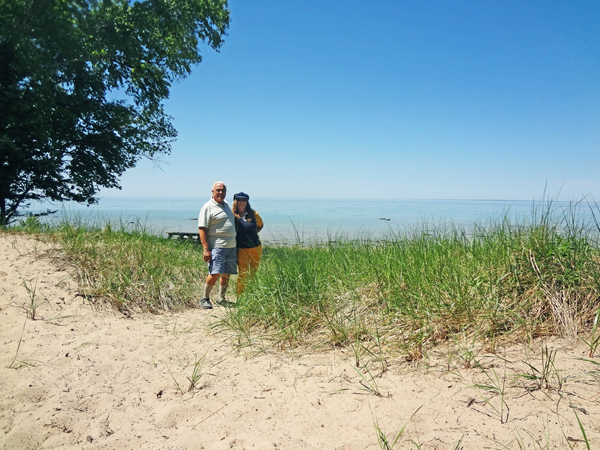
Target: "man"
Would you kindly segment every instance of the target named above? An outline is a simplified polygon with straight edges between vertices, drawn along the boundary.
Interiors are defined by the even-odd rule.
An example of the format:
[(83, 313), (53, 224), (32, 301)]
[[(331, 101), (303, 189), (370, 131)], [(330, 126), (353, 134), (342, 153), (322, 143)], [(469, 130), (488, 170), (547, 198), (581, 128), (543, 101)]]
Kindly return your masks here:
[(212, 197), (201, 209), (198, 220), (199, 237), (204, 249), (203, 260), (208, 263), (209, 274), (205, 281), (203, 296), (199, 303), (201, 307), (207, 309), (213, 309), (210, 300), (210, 294), (215, 283), (221, 277), (217, 302), (224, 302), (228, 286), (230, 274), (237, 274), (237, 258), (236, 239), (235, 218), (229, 206), (225, 201), (226, 193), (226, 185), (221, 181), (214, 183), (212, 190)]

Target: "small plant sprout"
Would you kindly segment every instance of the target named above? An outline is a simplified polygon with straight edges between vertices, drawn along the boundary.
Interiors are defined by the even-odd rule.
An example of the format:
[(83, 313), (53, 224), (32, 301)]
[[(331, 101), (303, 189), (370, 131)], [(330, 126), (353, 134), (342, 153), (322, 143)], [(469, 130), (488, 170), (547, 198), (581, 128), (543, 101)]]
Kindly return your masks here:
[(544, 344), (541, 357), (542, 361), (541, 368), (539, 369), (532, 364), (526, 361), (523, 362), (530, 368), (530, 373), (520, 375), (521, 377), (531, 381), (534, 383), (534, 389), (544, 389), (549, 390), (551, 387), (551, 377), (553, 372), (559, 383), (559, 389), (561, 386), (561, 380), (555, 365), (555, 360), (557, 352), (556, 350), (549, 349), (546, 344)]
[(201, 379), (204, 374), (201, 370), (205, 360), (206, 355), (199, 358), (195, 354), (195, 360), (193, 368), (191, 375), (187, 377), (190, 383), (188, 388), (188, 392), (190, 392), (196, 388), (199, 380)]
[[(168, 368), (170, 374), (174, 382), (176, 390), (183, 396), (186, 392), (190, 392), (197, 388), (198, 388), (198, 383), (204, 374), (202, 371), (202, 368), (205, 361), (206, 355), (205, 355), (200, 358), (196, 355), (194, 355), (194, 362), (192, 366), (192, 371), (190, 375), (186, 375), (186, 379), (190, 382), (186, 391), (184, 389), (175, 376), (172, 371)], [(189, 363), (183, 361), (179, 358), (176, 358), (181, 365), (183, 370), (186, 371), (190, 365)]]
[[(489, 384), (476, 384), (472, 386), (478, 389), (489, 393), (493, 395), (489, 397), (479, 393), (479, 395), (485, 404), (490, 407), (493, 412), (499, 417), (501, 425), (507, 423), (510, 413), (510, 409), (506, 401), (506, 384), (507, 380), (506, 373), (506, 364), (504, 367), (504, 373), (500, 376), (493, 367), (490, 375), (490, 370), (485, 370), (478, 362), (477, 365), (483, 372), (489, 381)], [(498, 397), (499, 403), (497, 406), (493, 400), (493, 397)]]
[(19, 353), (19, 352), (23, 338), (25, 328), (27, 321), (27, 319), (26, 319), (23, 326), (21, 334), (16, 351), (13, 359), (8, 367), (11, 368), (18, 368), (22, 367), (23, 364), (15, 365), (15, 362)]
[(369, 352), (373, 357), (380, 365), (382, 374), (386, 372), (388, 368), (388, 363), (385, 356), (382, 346), (382, 337), (379, 329), (376, 325), (375, 331), (376, 354), (370, 350)]
[(462, 363), (463, 369), (470, 369), (475, 366), (480, 367), (479, 363), (476, 359), (481, 349), (482, 348), (477, 349), (476, 338), (474, 337), (471, 343), (464, 345), (458, 342), (457, 343), (459, 350), (459, 354), (458, 356)]
[(588, 347), (590, 349), (589, 354), (589, 358), (594, 357), (600, 343), (600, 333), (598, 333), (598, 324), (600, 316), (600, 310), (599, 308), (594, 318), (593, 323), (591, 334), (589, 340), (583, 339), (585, 338), (580, 338)]
[(350, 344), (354, 354), (355, 364), (356, 364), (356, 368), (359, 368), (361, 364), (361, 359), (364, 354), (366, 349), (365, 348), (360, 341), (360, 335), (357, 331), (355, 334), (355, 339)]
[(33, 287), (30, 287), (24, 279), (22, 285), (27, 291), (29, 297), (29, 301), (25, 308), (27, 313), (27, 317), (32, 320), (36, 320), (36, 316), (37, 310), (44, 301), (38, 302), (36, 301), (37, 287), (37, 279)]
[[(394, 449), (399, 440), (405, 432), (407, 426), (412, 419), (420, 410), (424, 406), (436, 397), (436, 395), (420, 406), (414, 411), (404, 424), (397, 432), (390, 436), (381, 428), (378, 422), (377, 418), (373, 412), (372, 412), (374, 423), (375, 431), (376, 429), (378, 443), (381, 449), (386, 450), (390, 450)], [(413, 441), (411, 442), (416, 445), (418, 449), (419, 448), (418, 444)]]
[[(185, 393), (185, 392), (178, 381), (177, 380), (171, 369), (170, 365), (167, 365), (167, 371), (168, 369), (170, 375), (173, 380), (175, 389), (182, 395), (186, 394)], [(178, 360), (181, 362), (179, 359)]]
[(463, 448), (462, 443), (464, 436), (463, 434), (463, 437), (462, 437), (453, 445), (452, 450), (462, 450)]
[(585, 429), (579, 418), (579, 416), (575, 410), (574, 412), (576, 417), (583, 436), (586, 446), (587, 450), (591, 450), (591, 447), (586, 434)]
[[(586, 447), (587, 450), (591, 450), (591, 447), (585, 431), (585, 429), (575, 409), (574, 408), (574, 412), (580, 429), (582, 433), (583, 439), (585, 443)], [(569, 438), (566, 438), (566, 441), (571, 449), (574, 450), (573, 446), (571, 445), (570, 440)]]
[(383, 397), (377, 384), (373, 376), (367, 367), (364, 368), (368, 377), (363, 373), (359, 370), (354, 367), (353, 368), (359, 375), (363, 379), (359, 382), (363, 387), (359, 390), (363, 390), (374, 395), (379, 397)]
[(377, 437), (378, 443), (381, 449), (386, 450), (392, 450), (396, 445), (398, 441), (403, 434), (406, 427), (408, 423), (408, 420), (402, 427), (402, 428), (393, 435), (389, 437), (385, 431), (380, 426), (375, 416), (374, 421), (374, 425), (377, 433)]

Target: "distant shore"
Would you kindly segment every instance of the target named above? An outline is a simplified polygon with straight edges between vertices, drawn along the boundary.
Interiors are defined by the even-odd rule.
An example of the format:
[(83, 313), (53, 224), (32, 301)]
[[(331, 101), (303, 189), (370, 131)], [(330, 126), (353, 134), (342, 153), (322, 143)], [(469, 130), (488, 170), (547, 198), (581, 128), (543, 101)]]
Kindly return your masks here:
[[(370, 236), (376, 240), (384, 239), (391, 233), (400, 233), (422, 227), (424, 223), (431, 227), (443, 227), (450, 223), (468, 228), (507, 216), (516, 222), (530, 216), (537, 204), (531, 201), (492, 200), (401, 200), (389, 201), (298, 199), (252, 199), (251, 203), (261, 214), (265, 222), (265, 228), (261, 234), (264, 241), (277, 243), (325, 241), (344, 236)], [(198, 229), (194, 219), (206, 199), (196, 198), (103, 198), (98, 205), (88, 207), (77, 204), (47, 204), (29, 209), (33, 213), (49, 209), (59, 211), (53, 216), (45, 219), (56, 223), (66, 219), (70, 222), (79, 221), (100, 226), (109, 221), (115, 226), (130, 229), (141, 229), (160, 235), (167, 231), (194, 232)], [(568, 208), (569, 202), (556, 202), (556, 206)], [(589, 214), (589, 208), (580, 208), (579, 214)], [(544, 202), (537, 202), (538, 209), (544, 209)]]

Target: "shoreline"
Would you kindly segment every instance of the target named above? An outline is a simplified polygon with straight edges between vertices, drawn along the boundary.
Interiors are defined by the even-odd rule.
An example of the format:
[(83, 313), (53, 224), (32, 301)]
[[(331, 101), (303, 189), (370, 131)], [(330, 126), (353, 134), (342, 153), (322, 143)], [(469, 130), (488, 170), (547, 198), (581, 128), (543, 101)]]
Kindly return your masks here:
[[(385, 238), (386, 233), (418, 230), (425, 223), (434, 228), (439, 225), (453, 225), (469, 227), (477, 223), (486, 223), (507, 213), (511, 217), (522, 218), (530, 215), (533, 206), (543, 207), (549, 203), (544, 201), (454, 200), (397, 200), (391, 201), (304, 199), (286, 200), (278, 199), (254, 199), (251, 204), (263, 217), (265, 228), (262, 233), (263, 241), (294, 242), (299, 239), (307, 242), (318, 239), (327, 240), (330, 236), (349, 235), (371, 235), (378, 239)], [(108, 221), (115, 227), (151, 230), (152, 234), (162, 235), (168, 231), (181, 232), (197, 232), (197, 213), (206, 199), (192, 198), (113, 198), (109, 197), (90, 207), (76, 204), (58, 204), (50, 209), (60, 210), (57, 214), (39, 220), (58, 222), (65, 220), (103, 227)], [(47, 209), (39, 206), (23, 211), (35, 213)], [(559, 208), (567, 208), (571, 202), (553, 202)]]

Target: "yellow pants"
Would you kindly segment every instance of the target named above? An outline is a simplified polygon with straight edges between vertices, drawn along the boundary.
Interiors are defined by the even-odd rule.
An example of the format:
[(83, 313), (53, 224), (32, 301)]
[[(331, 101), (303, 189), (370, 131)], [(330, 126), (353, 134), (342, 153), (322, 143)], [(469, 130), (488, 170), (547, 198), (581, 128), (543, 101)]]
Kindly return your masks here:
[(249, 278), (255, 273), (258, 268), (263, 250), (261, 245), (253, 248), (238, 248), (238, 268), (237, 291), (238, 295), (242, 293), (245, 289)]

